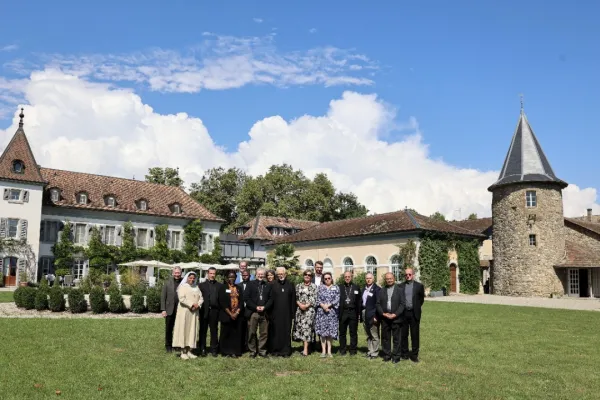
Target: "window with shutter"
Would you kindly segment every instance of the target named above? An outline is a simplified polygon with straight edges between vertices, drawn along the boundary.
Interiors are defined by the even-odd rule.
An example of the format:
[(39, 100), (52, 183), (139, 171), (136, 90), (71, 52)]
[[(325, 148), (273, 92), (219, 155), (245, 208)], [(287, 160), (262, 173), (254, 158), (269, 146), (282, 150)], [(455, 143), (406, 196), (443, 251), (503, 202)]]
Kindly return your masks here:
[(168, 248), (172, 248), (171, 245), (171, 239), (172, 234), (170, 230), (167, 230), (166, 233), (166, 240), (167, 246)]
[(22, 220), (20, 221), (21, 225), (20, 238), (23, 239), (27, 239), (27, 232), (28, 224), (27, 220)]
[(7, 232), (6, 237), (12, 238), (16, 239), (18, 235), (19, 221), (18, 219), (8, 219), (7, 226)]
[(1, 238), (5, 238), (6, 237), (7, 225), (7, 220), (6, 218), (2, 218), (1, 220), (0, 218), (0, 236)]
[(24, 191), (23, 197), (23, 201), (26, 202), (30, 201), (29, 200), (29, 191)]
[(8, 200), (9, 198), (10, 193), (9, 189), (6, 188), (5, 187), (4, 192), (3, 196), (4, 200)]

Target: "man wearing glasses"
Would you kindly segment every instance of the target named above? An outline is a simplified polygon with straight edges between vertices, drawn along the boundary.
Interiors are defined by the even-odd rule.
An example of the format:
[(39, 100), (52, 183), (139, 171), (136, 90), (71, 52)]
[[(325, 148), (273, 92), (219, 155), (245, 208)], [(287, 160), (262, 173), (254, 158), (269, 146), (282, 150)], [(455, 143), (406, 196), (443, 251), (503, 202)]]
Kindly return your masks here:
[[(401, 293), (405, 303), (403, 315), (403, 321), (401, 329), (401, 358), (405, 360), (410, 358), (410, 360), (416, 363), (419, 362), (418, 356), (419, 350), (419, 336), (421, 313), (421, 308), (424, 302), (424, 288), (421, 283), (414, 281), (414, 274), (413, 269), (407, 268), (405, 272), (405, 282), (400, 284)], [(408, 348), (408, 336), (410, 330), (412, 352)]]

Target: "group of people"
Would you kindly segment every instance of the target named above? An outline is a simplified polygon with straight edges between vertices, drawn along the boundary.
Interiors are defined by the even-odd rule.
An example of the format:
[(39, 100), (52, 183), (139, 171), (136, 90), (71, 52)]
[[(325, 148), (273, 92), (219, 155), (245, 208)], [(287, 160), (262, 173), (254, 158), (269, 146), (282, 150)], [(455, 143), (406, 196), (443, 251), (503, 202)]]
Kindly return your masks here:
[[(225, 283), (216, 282), (216, 269), (210, 267), (205, 281), (198, 284), (196, 272), (188, 272), (183, 278), (179, 269), (173, 269), (173, 275), (162, 287), (161, 308), (165, 323), (165, 345), (167, 353), (180, 348), (182, 359), (220, 355), (236, 358), (249, 351), (251, 358), (272, 356), (289, 357), (292, 353), (292, 340), (303, 342), (302, 357), (316, 350), (320, 341), (321, 358), (332, 357), (332, 341), (339, 340), (339, 355), (357, 355), (359, 322), (363, 323), (367, 339), (367, 358), (374, 359), (380, 356), (380, 337), (383, 361), (399, 362), (408, 359), (418, 363), (421, 310), (424, 299), (424, 286), (414, 280), (413, 269), (405, 269), (405, 281), (397, 285), (393, 273), (386, 273), (384, 287), (378, 287), (372, 273), (366, 274), (366, 286), (361, 288), (353, 282), (353, 272), (345, 271), (343, 284), (335, 285), (331, 273), (323, 271), (323, 262), (317, 261), (314, 269), (303, 270), (303, 282), (295, 286), (288, 280), (285, 267), (270, 272), (258, 267), (255, 277), (249, 273), (246, 262), (241, 262), (239, 272), (228, 272)], [(409, 335), (411, 339), (411, 350), (408, 345)], [(346, 340), (349, 331), (350, 345)]]

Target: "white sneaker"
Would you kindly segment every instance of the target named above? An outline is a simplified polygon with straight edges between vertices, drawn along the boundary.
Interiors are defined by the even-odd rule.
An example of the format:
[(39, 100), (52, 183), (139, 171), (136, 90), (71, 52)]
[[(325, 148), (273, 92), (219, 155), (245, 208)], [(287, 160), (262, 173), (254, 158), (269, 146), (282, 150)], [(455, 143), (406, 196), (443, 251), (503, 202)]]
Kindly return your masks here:
[(187, 353), (182, 353), (180, 357), (181, 359), (185, 360), (190, 359), (189, 354)]
[(198, 358), (197, 356), (190, 352), (188, 352), (187, 355), (189, 359), (194, 359)]

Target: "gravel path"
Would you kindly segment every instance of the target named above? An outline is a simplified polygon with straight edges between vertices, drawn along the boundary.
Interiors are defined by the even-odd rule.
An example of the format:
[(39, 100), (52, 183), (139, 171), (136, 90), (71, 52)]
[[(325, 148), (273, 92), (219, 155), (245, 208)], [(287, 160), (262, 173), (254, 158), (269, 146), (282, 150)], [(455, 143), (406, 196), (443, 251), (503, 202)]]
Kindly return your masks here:
[(548, 298), (524, 297), (516, 297), (492, 295), (453, 295), (449, 296), (427, 298), (427, 301), (440, 301), (447, 302), (468, 303), (491, 304), (519, 306), (549, 308), (579, 310), (600, 311), (600, 300), (596, 299), (574, 298), (560, 298), (556, 299)]
[(26, 310), (17, 308), (14, 303), (0, 303), (0, 318), (40, 318), (63, 319), (77, 319), (81, 318), (104, 319), (129, 319), (152, 318), (162, 318), (161, 314), (148, 313), (144, 314), (137, 314), (129, 312), (122, 314), (113, 314), (109, 313), (103, 314), (93, 314), (89, 312), (78, 314), (73, 314), (69, 312), (54, 312), (48, 311)]

